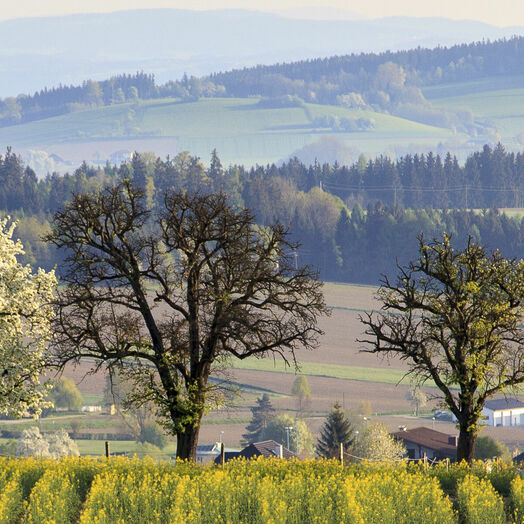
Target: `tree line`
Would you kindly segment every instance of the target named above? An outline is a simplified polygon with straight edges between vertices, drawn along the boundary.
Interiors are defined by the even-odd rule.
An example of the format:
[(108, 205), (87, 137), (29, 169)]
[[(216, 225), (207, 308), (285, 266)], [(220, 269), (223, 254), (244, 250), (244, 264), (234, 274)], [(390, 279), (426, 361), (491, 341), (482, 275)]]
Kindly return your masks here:
[(490, 76), (522, 74), (523, 68), (524, 38), (519, 36), (492, 41), (488, 40), (454, 45), (449, 47), (441, 46), (431, 49), (419, 47), (408, 50), (352, 54), (271, 65), (262, 65), (213, 74), (209, 77), (212, 81), (222, 84), (228, 92), (238, 96), (246, 96), (261, 93), (256, 91), (260, 86), (269, 85), (270, 78), (287, 80), (287, 85), (298, 87), (300, 81), (310, 87), (318, 85), (320, 92), (336, 90), (339, 86), (344, 88), (345, 92), (354, 91), (360, 92), (364, 91), (381, 65), (391, 61), (404, 69), (410, 82), (418, 86), (458, 82)]
[(0, 100), (0, 126), (6, 126), (89, 108), (155, 98), (174, 97), (193, 102), (201, 97), (238, 97), (261, 96), (265, 106), (281, 107), (304, 102), (339, 105), (351, 108), (384, 111), (421, 122), (444, 127), (454, 127), (475, 134), (479, 125), (473, 121), (473, 115), (467, 110), (446, 111), (434, 108), (425, 98), (420, 87), (473, 80), (481, 78), (523, 74), (524, 38), (516, 36), (512, 38), (428, 49), (420, 48), (404, 51), (354, 54), (272, 65), (252, 67), (217, 73), (201, 78), (184, 76), (161, 85), (156, 84), (154, 76), (140, 71), (133, 75), (119, 75), (103, 81), (86, 80), (81, 86), (61, 86), (41, 90), (31, 95), (21, 95)]
[(163, 159), (151, 153), (135, 154), (131, 161), (117, 166), (106, 165), (103, 169), (83, 164), (71, 174), (51, 174), (40, 180), (11, 149), (0, 157), (0, 210), (18, 219), (17, 235), (23, 240), (26, 250), (25, 261), (50, 269), (56, 264), (60, 272), (61, 253), (39, 239), (48, 232), (50, 217), (76, 194), (87, 192), (128, 179), (144, 189), (149, 207), (163, 206), (163, 193), (169, 189), (209, 193), (223, 191), (235, 205), (249, 207), (259, 224), (268, 225), (277, 220), (291, 229), (291, 238), (301, 245), (293, 254), (296, 260), (319, 268), (323, 278), (347, 282), (376, 283), (380, 274), (394, 272), (396, 260), (405, 261), (416, 253), (416, 236), (421, 233), (431, 238), (446, 230), (462, 245), (469, 236), (491, 248), (497, 247), (507, 256), (518, 256), (522, 251), (524, 240), (524, 226), (521, 220), (496, 211), (494, 207), (512, 207), (519, 205), (524, 178), (524, 154), (507, 153), (501, 145), (493, 149), (488, 146), (470, 156), (463, 167), (448, 153), (443, 161), (439, 155), (408, 155), (395, 161), (383, 156), (368, 160), (362, 157), (352, 166), (314, 164), (308, 167), (295, 158), (281, 165), (258, 166), (250, 169), (239, 166), (223, 167), (215, 151), (208, 166), (187, 152)]
[(153, 75), (138, 71), (135, 75), (127, 74), (118, 75), (102, 81), (86, 80), (80, 85), (61, 85), (51, 88), (45, 88), (30, 95), (20, 95), (16, 97), (8, 97), (0, 101), (0, 126), (5, 126), (47, 118), (86, 109), (127, 102), (134, 102), (139, 99), (149, 99), (157, 96), (157, 88)]

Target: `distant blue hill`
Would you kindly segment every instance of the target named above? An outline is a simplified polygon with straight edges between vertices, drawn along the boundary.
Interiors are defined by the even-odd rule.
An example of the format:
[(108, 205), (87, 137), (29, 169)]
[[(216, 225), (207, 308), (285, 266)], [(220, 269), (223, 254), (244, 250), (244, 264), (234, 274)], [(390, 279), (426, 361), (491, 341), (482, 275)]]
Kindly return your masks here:
[[(198, 76), (239, 67), (366, 51), (400, 50), (419, 46), (431, 47), (485, 39), (495, 39), (524, 32), (524, 28), (500, 28), (473, 21), (455, 21), (439, 18), (423, 19), (400, 17), (371, 20), (312, 20), (246, 10), (197, 11), (156, 9), (125, 11), (108, 14), (92, 14), (0, 21), (0, 97), (27, 93), (61, 84), (79, 83), (87, 78), (104, 79), (114, 74), (139, 70), (155, 74), (158, 82), (180, 78), (184, 72)], [(300, 16), (299, 10), (292, 16)]]

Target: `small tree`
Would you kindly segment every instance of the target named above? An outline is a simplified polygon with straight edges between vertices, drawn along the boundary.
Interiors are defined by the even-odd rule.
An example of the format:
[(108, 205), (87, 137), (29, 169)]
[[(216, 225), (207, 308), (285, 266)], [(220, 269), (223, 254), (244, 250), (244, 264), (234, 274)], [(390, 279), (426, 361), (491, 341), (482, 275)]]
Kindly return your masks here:
[(168, 439), (165, 433), (159, 425), (153, 420), (148, 420), (142, 425), (139, 437), (139, 442), (144, 443), (149, 443), (157, 447), (157, 448), (162, 449), (167, 445)]
[(296, 378), (293, 384), (291, 394), (297, 398), (298, 406), (298, 411), (301, 412), (306, 402), (310, 400), (311, 394), (309, 383), (306, 377), (301, 375)]
[(84, 422), (77, 418), (75, 418), (70, 421), (70, 425), (72, 432), (76, 439), (77, 438), (80, 432), (80, 431), (84, 426)]
[(355, 431), (351, 423), (343, 411), (339, 402), (335, 402), (320, 432), (320, 436), (317, 442), (316, 452), (320, 457), (329, 458), (337, 457), (340, 449), (340, 444), (343, 444), (344, 451), (348, 452), (354, 442), (355, 436)]
[(388, 429), (383, 423), (373, 423), (366, 426), (358, 436), (353, 447), (353, 454), (360, 458), (375, 462), (382, 461), (397, 461), (402, 459), (406, 452), (404, 445), (390, 434)]
[(419, 409), (427, 404), (427, 398), (423, 391), (418, 387), (414, 387), (409, 389), (409, 390), (406, 394), (406, 398), (414, 409), (414, 414), (417, 418), (419, 415)]
[(372, 405), (370, 401), (365, 400), (360, 402), (358, 408), (357, 412), (360, 416), (365, 417), (369, 417), (372, 415), (373, 411), (372, 409)]
[(160, 449), (166, 446), (168, 441), (166, 434), (155, 420), (156, 410), (154, 403), (149, 403), (138, 406), (128, 399), (132, 392), (133, 385), (131, 381), (126, 381), (124, 376), (115, 369), (106, 375), (106, 384), (104, 390), (104, 401), (108, 404), (114, 404), (117, 412), (131, 431), (137, 443), (149, 443)]
[(134, 86), (130, 86), (127, 90), (126, 94), (126, 98), (128, 102), (137, 102), (139, 99), (139, 94), (137, 88)]
[(40, 374), (45, 364), (44, 352), (51, 337), (50, 322), (53, 317), (51, 304), (56, 283), (54, 272), (46, 273), (41, 269), (32, 274), (31, 267), (18, 264), (17, 257), (24, 254), (21, 243), (12, 240), (15, 224), (8, 225), (8, 220), (3, 218), (0, 222), (0, 413), (18, 416), (31, 409), (37, 416), (46, 404), (44, 400), (49, 388), (40, 381)]
[(54, 408), (64, 408), (70, 411), (80, 411), (83, 404), (83, 398), (74, 381), (65, 377), (60, 377), (55, 383), (50, 393), (49, 398), (53, 402)]
[(49, 445), (49, 454), (51, 458), (57, 458), (69, 456), (79, 456), (79, 451), (75, 441), (70, 438), (67, 432), (63, 429), (50, 434), (47, 438)]
[(524, 261), (507, 260), (496, 251), (488, 255), (483, 248), (470, 239), (463, 250), (455, 251), (448, 236), (444, 235), (443, 239), (426, 244), (419, 238), (420, 259), (401, 269), (395, 284), (386, 277), (378, 293), (384, 313), (377, 315), (373, 313), (361, 319), (366, 327), (366, 343), (371, 345), (370, 352), (382, 355), (396, 355), (409, 362), (411, 371), (421, 383), (427, 380), (433, 381), (441, 393), (441, 397), (457, 419), (459, 428), (457, 459), (472, 461), (483, 407), (487, 399), (499, 392), (507, 390), (524, 382), (524, 337), (520, 325), (524, 308)]
[(247, 432), (243, 435), (243, 439), (248, 443), (252, 443), (261, 440), (261, 437), (270, 420), (275, 416), (275, 410), (271, 403), (270, 396), (265, 392), (262, 397), (256, 400), (256, 405), (250, 408), (252, 413), (252, 419), (246, 428)]

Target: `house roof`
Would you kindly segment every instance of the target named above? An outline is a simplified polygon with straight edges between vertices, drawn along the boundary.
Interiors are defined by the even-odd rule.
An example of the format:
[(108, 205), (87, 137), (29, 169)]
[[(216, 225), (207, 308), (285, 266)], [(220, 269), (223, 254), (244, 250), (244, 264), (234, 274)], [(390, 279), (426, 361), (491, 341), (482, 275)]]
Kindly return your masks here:
[[(275, 457), (279, 457), (278, 450), (279, 443), (273, 440), (264, 441), (250, 444), (240, 452), (240, 456), (244, 457), (249, 458), (256, 456), (263, 456), (267, 458)], [(296, 457), (296, 455), (285, 447), (283, 445), (282, 448), (283, 458), (288, 459)]]
[(513, 458), (512, 460), (514, 464), (518, 464), (522, 462), (524, 462), (524, 452), (521, 453), (514, 457)]
[[(279, 456), (278, 449), (279, 443), (273, 440), (268, 440), (250, 444), (239, 452), (225, 453), (225, 459), (226, 463), (230, 459), (239, 457), (250, 458), (261, 456), (268, 458), (274, 458)], [(282, 446), (282, 450), (283, 458), (286, 459), (296, 458), (296, 454), (287, 449), (286, 447)], [(219, 456), (215, 459), (215, 463), (220, 463), (221, 458)]]
[(502, 398), (496, 399), (489, 400), (485, 402), (485, 408), (494, 411), (500, 411), (510, 409), (520, 408), (524, 408), (524, 402), (514, 398)]
[(221, 451), (217, 448), (216, 444), (212, 444), (208, 445), (198, 445), (197, 448), (197, 453), (206, 453), (215, 452), (219, 453)]
[(454, 436), (424, 427), (419, 427), (408, 430), (395, 432), (391, 434), (396, 438), (419, 445), (437, 452), (443, 455), (452, 457), (456, 457), (457, 446), (451, 442), (454, 438)]

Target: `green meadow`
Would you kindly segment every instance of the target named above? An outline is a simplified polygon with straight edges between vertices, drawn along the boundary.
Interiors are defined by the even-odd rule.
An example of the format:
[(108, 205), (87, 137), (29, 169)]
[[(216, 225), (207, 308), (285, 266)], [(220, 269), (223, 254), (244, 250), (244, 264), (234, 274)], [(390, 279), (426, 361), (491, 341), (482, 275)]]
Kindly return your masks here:
[[(182, 150), (187, 150), (207, 160), (212, 149), (217, 148), (223, 163), (244, 163), (248, 164), (274, 162), (287, 157), (293, 152), (326, 136), (335, 136), (361, 152), (380, 153), (397, 145), (420, 144), (433, 145), (452, 136), (451, 131), (384, 114), (332, 106), (307, 104), (302, 107), (264, 108), (258, 105), (259, 98), (219, 98), (215, 99), (202, 99), (196, 102), (184, 102), (174, 99), (160, 99), (140, 102), (136, 104), (124, 104), (77, 112), (20, 125), (0, 129), (0, 147), (11, 146), (16, 149), (32, 149), (58, 153), (66, 158), (93, 161), (97, 155), (104, 157), (121, 148), (133, 149), (173, 155)], [(370, 130), (358, 132), (334, 132), (330, 129), (316, 127), (312, 120), (322, 116), (371, 119), (375, 126)]]
[(426, 88), (423, 93), (434, 106), (439, 108), (460, 109), (467, 109), (471, 110), (477, 122), (491, 127), (495, 129), (504, 145), (512, 147), (522, 147), (524, 127), (524, 76), (505, 77), (491, 78), (456, 84), (442, 85)]
[[(355, 366), (348, 366), (332, 364), (324, 364), (313, 362), (300, 362), (298, 372), (299, 374), (307, 376), (316, 376), (378, 383), (395, 384), (400, 383), (405, 377), (405, 371), (391, 368), (390, 369)], [(230, 367), (237, 369), (278, 373), (295, 374), (297, 371), (293, 365), (287, 365), (283, 360), (271, 359), (267, 358), (261, 359), (250, 358), (243, 360), (235, 360)], [(407, 378), (405, 384), (410, 384)]]

